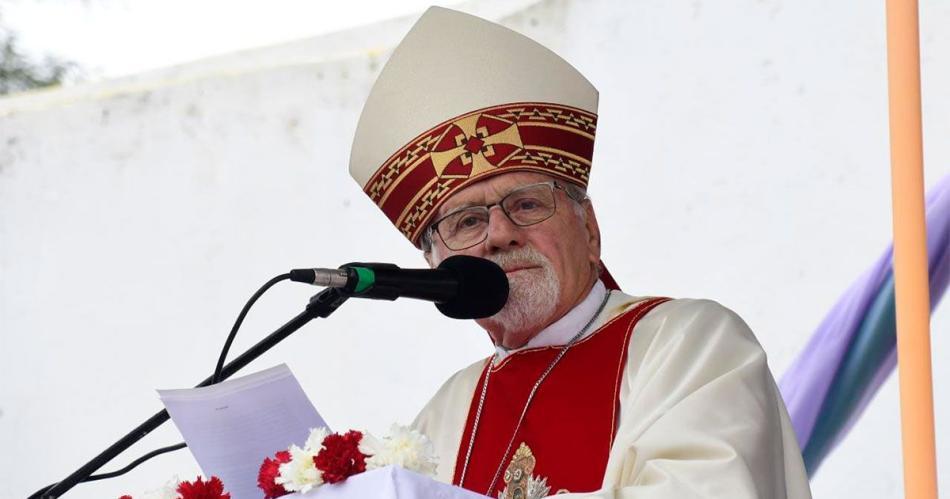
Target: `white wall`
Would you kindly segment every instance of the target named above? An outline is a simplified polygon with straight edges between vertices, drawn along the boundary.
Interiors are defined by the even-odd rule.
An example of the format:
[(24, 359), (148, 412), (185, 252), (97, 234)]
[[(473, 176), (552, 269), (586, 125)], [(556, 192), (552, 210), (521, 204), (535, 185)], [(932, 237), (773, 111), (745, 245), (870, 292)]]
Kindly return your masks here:
[[(188, 386), (210, 374), (222, 342), (243, 302), (265, 280), (294, 266), (332, 266), (355, 260), (382, 260), (416, 268), (425, 262), (363, 195), (346, 173), (349, 146), (361, 105), (388, 52), (414, 19), (402, 19), (332, 36), (210, 60), (129, 79), (0, 99), (0, 381), (0, 497), (21, 497), (71, 471), (161, 407), (152, 389)], [(605, 260), (627, 292), (716, 299), (741, 313), (757, 333), (780, 376), (839, 294), (877, 257), (891, 238), (883, 2), (797, 0), (691, 1), (560, 0), (536, 3), (477, 2), (467, 7), (538, 39), (574, 63), (602, 92), (592, 191), (605, 239)], [(475, 325), (444, 319), (425, 303), (353, 301), (328, 321), (312, 323), (248, 369), (288, 362), (330, 425), (383, 431), (392, 421), (407, 422), (449, 373), (489, 353), (491, 346)], [(890, 379), (861, 422), (813, 480), (815, 497), (902, 497), (896, 378)], [(926, 179), (929, 185), (950, 172), (950, 32), (950, 3), (926, 0), (921, 2)], [(185, 451), (155, 459), (124, 478), (79, 486), (69, 497), (114, 497), (158, 486), (175, 472), (191, 479), (198, 469)], [(300, 310), (314, 290), (284, 283), (265, 296), (249, 317), (232, 351), (239, 352)], [(932, 321), (937, 421), (950, 420), (949, 309), (944, 303)], [(181, 438), (168, 424), (108, 468)], [(950, 456), (950, 436), (938, 425), (938, 453)], [(943, 466), (941, 478), (949, 484), (950, 468)]]

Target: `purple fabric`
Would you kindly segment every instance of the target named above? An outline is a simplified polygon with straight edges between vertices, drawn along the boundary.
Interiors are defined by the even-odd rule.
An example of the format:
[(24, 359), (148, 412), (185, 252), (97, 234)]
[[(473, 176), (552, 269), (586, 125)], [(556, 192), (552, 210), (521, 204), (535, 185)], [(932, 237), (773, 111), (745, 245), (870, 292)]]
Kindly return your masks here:
[[(950, 174), (941, 180), (931, 191), (926, 203), (927, 245), (930, 277), (929, 284), (931, 311), (939, 304), (950, 282)], [(836, 445), (846, 436), (877, 392), (893, 371), (897, 363), (897, 353), (895, 348), (878, 370), (870, 384), (865, 390), (861, 400), (845, 426), (836, 438)]]
[(860, 323), (877, 291), (883, 283), (889, 271), (892, 249), (888, 248), (871, 269), (859, 278), (838, 301), (820, 324), (803, 350), (781, 378), (779, 387), (789, 413), (800, 447), (804, 448), (810, 437), (820, 409), (839, 365)]
[[(801, 448), (808, 442), (826, 395), (843, 357), (871, 302), (878, 293), (891, 269), (893, 249), (890, 245), (871, 268), (849, 287), (820, 324), (803, 350), (782, 377), (779, 385)], [(928, 197), (928, 227), (937, 228), (948, 216), (946, 207), (950, 192), (950, 175), (941, 179)], [(931, 257), (931, 272), (935, 271), (933, 258), (946, 253), (946, 229), (942, 237), (928, 237), (928, 250)], [(875, 378), (875, 391), (886, 378), (886, 374), (880, 373)], [(943, 287), (938, 289), (945, 289), (950, 267), (942, 271)], [(862, 400), (861, 411), (870, 399)], [(934, 281), (932, 276), (931, 288), (933, 293)], [(932, 304), (938, 301), (933, 297)]]

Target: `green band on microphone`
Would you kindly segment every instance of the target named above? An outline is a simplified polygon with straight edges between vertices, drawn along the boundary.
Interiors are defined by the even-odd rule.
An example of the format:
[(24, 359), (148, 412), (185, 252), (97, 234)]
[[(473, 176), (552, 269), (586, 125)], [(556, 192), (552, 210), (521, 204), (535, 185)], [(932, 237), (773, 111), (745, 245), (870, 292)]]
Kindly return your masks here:
[(374, 285), (375, 281), (375, 274), (372, 269), (363, 267), (351, 267), (356, 271), (358, 279), (355, 289), (355, 293), (361, 293)]

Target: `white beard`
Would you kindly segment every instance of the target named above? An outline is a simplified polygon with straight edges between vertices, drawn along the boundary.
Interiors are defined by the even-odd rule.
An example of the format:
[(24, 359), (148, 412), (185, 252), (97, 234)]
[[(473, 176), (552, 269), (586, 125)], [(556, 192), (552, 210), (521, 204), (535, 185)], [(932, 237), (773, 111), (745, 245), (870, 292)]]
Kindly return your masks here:
[(540, 328), (544, 323), (554, 313), (560, 293), (560, 284), (552, 263), (542, 254), (530, 246), (524, 246), (519, 249), (486, 257), (505, 269), (526, 265), (541, 267), (517, 272), (508, 275), (510, 291), (507, 303), (501, 311), (486, 320), (491, 329), (497, 330), (504, 337), (512, 333), (525, 331), (534, 328)]

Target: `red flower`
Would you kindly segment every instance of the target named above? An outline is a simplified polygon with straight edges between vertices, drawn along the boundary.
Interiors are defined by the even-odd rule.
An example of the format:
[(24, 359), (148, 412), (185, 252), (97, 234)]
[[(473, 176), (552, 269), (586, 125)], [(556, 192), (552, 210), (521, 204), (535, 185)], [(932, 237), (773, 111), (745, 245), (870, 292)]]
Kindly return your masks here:
[(280, 451), (275, 454), (274, 459), (265, 458), (260, 468), (258, 479), (258, 486), (264, 493), (264, 499), (274, 499), (290, 493), (281, 485), (274, 482), (279, 473), (279, 465), (290, 462), (291, 456), (288, 451)]
[(213, 476), (205, 483), (200, 476), (193, 482), (181, 482), (177, 488), (177, 492), (181, 495), (181, 499), (230, 499), (230, 494), (223, 491), (223, 484), (219, 478)]
[(364, 472), (366, 468), (365, 460), (368, 456), (360, 452), (358, 446), (363, 436), (361, 432), (352, 430), (342, 435), (334, 433), (327, 436), (323, 442), (323, 447), (314, 458), (315, 465), (322, 473), (322, 479), (328, 483), (337, 483), (353, 475)]
[(133, 497), (129, 495), (124, 495), (120, 497), (118, 498), (120, 499), (133, 499)]

